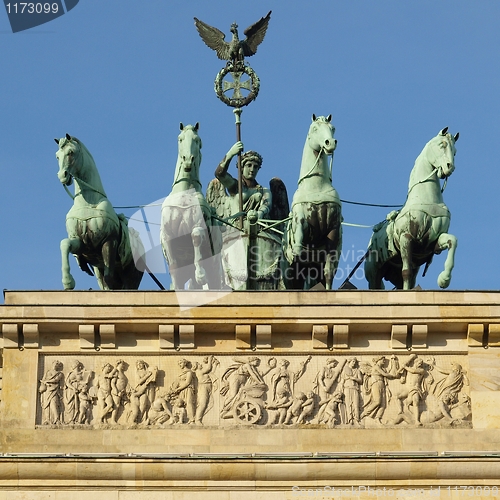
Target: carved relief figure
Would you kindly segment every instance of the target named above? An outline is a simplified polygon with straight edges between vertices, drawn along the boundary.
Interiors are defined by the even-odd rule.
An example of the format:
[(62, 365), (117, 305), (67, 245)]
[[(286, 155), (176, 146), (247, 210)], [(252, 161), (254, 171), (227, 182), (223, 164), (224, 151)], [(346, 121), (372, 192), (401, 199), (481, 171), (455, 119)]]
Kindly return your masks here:
[[(420, 407), (426, 396), (428, 391), (428, 384), (432, 384), (433, 380), (432, 376), (427, 372), (425, 362), (415, 354), (412, 354), (399, 372), (405, 374), (405, 388), (397, 397), (399, 409), (399, 413), (394, 422), (396, 424), (404, 421), (421, 427), (420, 414)], [(413, 421), (408, 418), (405, 413), (405, 408), (412, 416)]]
[(156, 379), (158, 371), (158, 367), (155, 367), (150, 371), (149, 366), (144, 360), (139, 360), (136, 362), (137, 383), (130, 393), (130, 400), (131, 410), (127, 421), (132, 424), (138, 422), (147, 422), (147, 415), (152, 403), (155, 399), (156, 385)]
[(276, 399), (273, 402), (266, 405), (266, 409), (268, 410), (268, 423), (272, 425), (273, 424), (284, 424), (287, 414), (288, 408), (292, 405), (292, 401), (289, 394), (286, 390), (280, 389), (282, 390), (278, 390)]
[(205, 415), (213, 405), (212, 395), (213, 387), (213, 382), (210, 374), (219, 363), (213, 356), (208, 356), (204, 358), (202, 363), (196, 363), (194, 369), (197, 375), (198, 384), (197, 391), (197, 403), (195, 415), (195, 423), (201, 425), (202, 425), (202, 420)]
[[(464, 417), (468, 417), (470, 413), (470, 399), (467, 395), (462, 393), (459, 397), (456, 393), (445, 392), (440, 397), (438, 401), (438, 409), (436, 413), (432, 413), (428, 423), (436, 422), (443, 419), (447, 425), (461, 424)], [(462, 413), (462, 418), (454, 418), (451, 413), (455, 408), (463, 408)]]
[(308, 420), (313, 414), (316, 407), (315, 400), (315, 392), (310, 391), (306, 394), (306, 398), (302, 404), (302, 410), (296, 421), (296, 424), (309, 423)]
[(82, 418), (80, 414), (81, 404), (82, 402), (85, 409), (88, 401), (87, 385), (90, 373), (85, 373), (83, 364), (80, 361), (76, 360), (72, 363), (70, 372), (66, 376), (65, 380), (64, 401), (65, 405), (64, 420), (66, 424), (81, 423)]
[(318, 373), (314, 381), (314, 391), (318, 394), (319, 400), (318, 422), (322, 421), (322, 416), (329, 401), (332, 393), (334, 384), (337, 380), (346, 362), (345, 358), (339, 363), (336, 359), (332, 358), (326, 359), (326, 364)]
[(79, 408), (76, 422), (80, 424), (90, 424), (91, 418), (92, 399), (89, 394), (88, 382), (81, 382), (78, 386), (78, 392)]
[[(185, 359), (180, 359), (178, 362), (179, 367), (181, 368), (182, 372), (172, 384), (169, 391), (169, 397), (172, 399), (182, 399), (187, 417), (189, 423), (193, 423), (195, 418), (196, 408), (196, 401), (197, 379), (196, 375), (193, 371), (191, 362)], [(174, 402), (174, 417), (175, 415), (175, 408), (179, 406)]]
[(294, 392), (295, 383), (300, 379), (305, 372), (308, 364), (313, 357), (308, 356), (306, 360), (300, 363), (298, 371), (293, 371), (289, 369), (290, 362), (286, 359), (280, 359), (278, 366), (271, 375), (271, 393), (272, 401), (276, 400), (278, 392), (283, 390), (290, 394)]
[(128, 401), (127, 392), (129, 385), (128, 379), (124, 372), (128, 369), (128, 364), (123, 360), (117, 360), (116, 367), (110, 374), (111, 380), (111, 393), (113, 401), (113, 408), (111, 411), (111, 423), (116, 424), (118, 423), (118, 419), (123, 411), (125, 406)]
[(166, 422), (170, 419), (172, 421), (173, 416), (166, 398), (166, 394), (164, 393), (158, 396), (153, 402), (148, 412), (147, 423), (150, 425), (161, 425)]
[(285, 421), (284, 423), (287, 424), (297, 423), (297, 421), (302, 414), (303, 408), (305, 404), (308, 399), (307, 396), (302, 392), (300, 392), (294, 396), (292, 403), (288, 409)]
[(364, 379), (365, 390), (368, 395), (368, 399), (365, 403), (363, 412), (360, 418), (370, 417), (382, 424), (382, 417), (388, 404), (387, 383), (387, 379), (393, 379), (397, 377), (399, 368), (396, 356), (391, 356), (388, 371), (383, 367), (387, 359), (383, 356), (373, 359), (373, 364), (365, 368), (366, 372), (370, 377)]
[(246, 362), (234, 359), (236, 363), (232, 365), (226, 370), (222, 376), (222, 386), (220, 392), (225, 398), (221, 414), (221, 418), (232, 418), (235, 405), (240, 398), (242, 389), (246, 387), (252, 387), (263, 392), (267, 390), (267, 386), (264, 381), (262, 375), (259, 371), (260, 359), (256, 357), (250, 357)]
[(325, 423), (329, 428), (333, 428), (338, 423), (344, 423), (345, 417), (341, 409), (344, 402), (344, 395), (340, 391), (336, 391), (329, 399), (328, 403), (325, 408), (323, 414), (319, 423)]
[(447, 376), (435, 384), (433, 392), (436, 397), (439, 397), (446, 392), (453, 394), (457, 394), (463, 389), (464, 385), (469, 386), (469, 381), (466, 372), (459, 363), (452, 361), (450, 364), (452, 368), (447, 369), (437, 366), (433, 357), (428, 360), (432, 363), (432, 368), (440, 373), (441, 373)]
[(360, 425), (361, 386), (363, 382), (363, 377), (359, 368), (359, 364), (357, 358), (353, 357), (347, 359), (347, 362), (341, 374), (340, 383), (344, 397), (345, 411), (345, 420), (343, 423), (351, 425)]
[(62, 424), (62, 399), (63, 395), (62, 391), (64, 386), (64, 375), (62, 372), (63, 365), (60, 361), (55, 360), (52, 365), (52, 369), (48, 370), (40, 381), (39, 391), (41, 395), (40, 397), (42, 410), (42, 425), (51, 425)]
[(96, 384), (97, 391), (98, 405), (100, 409), (99, 423), (104, 423), (108, 421), (108, 419), (114, 408), (114, 400), (112, 394), (112, 380), (114, 376), (114, 367), (109, 363), (104, 363), (101, 374), (97, 378), (97, 386)]
[(186, 402), (181, 398), (177, 398), (175, 401), (172, 412), (173, 416), (172, 421), (175, 425), (177, 423), (181, 424), (185, 423), (188, 416), (186, 406)]

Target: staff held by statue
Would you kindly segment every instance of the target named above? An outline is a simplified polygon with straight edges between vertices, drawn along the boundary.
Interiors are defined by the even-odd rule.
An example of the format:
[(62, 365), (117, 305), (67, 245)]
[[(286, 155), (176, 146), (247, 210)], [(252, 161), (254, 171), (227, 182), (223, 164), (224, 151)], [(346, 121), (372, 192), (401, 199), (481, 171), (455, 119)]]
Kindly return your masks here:
[[(230, 30), (233, 36), (230, 42), (225, 42), (225, 34), (220, 30), (194, 18), (196, 27), (201, 37), (207, 46), (215, 51), (219, 59), (227, 61), (226, 66), (217, 75), (215, 81), (215, 91), (218, 98), (227, 105), (234, 108), (236, 131), (236, 140), (241, 142), (241, 119), (242, 107), (247, 105), (257, 97), (260, 87), (260, 81), (256, 74), (249, 65), (245, 63), (244, 58), (255, 54), (258, 46), (264, 39), (271, 15), (271, 10), (269, 13), (244, 31), (246, 36), (245, 40), (240, 40), (238, 34), (238, 24), (232, 23)], [(241, 152), (238, 152), (238, 180), (239, 202), (239, 212), (243, 213), (243, 186), (241, 156)], [(233, 81), (224, 79), (227, 75), (231, 76)], [(249, 92), (245, 97), (242, 93), (242, 89)], [(243, 75), (247, 75), (250, 79), (242, 80)], [(239, 222), (243, 225), (242, 215)], [(225, 94), (232, 91), (230, 96)]]

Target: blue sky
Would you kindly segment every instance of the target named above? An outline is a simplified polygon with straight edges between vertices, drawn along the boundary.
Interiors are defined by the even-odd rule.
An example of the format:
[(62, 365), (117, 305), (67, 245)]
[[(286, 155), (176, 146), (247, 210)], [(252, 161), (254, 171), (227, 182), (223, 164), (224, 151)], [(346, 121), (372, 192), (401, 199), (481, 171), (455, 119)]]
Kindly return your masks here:
[[(247, 59), (262, 81), (259, 97), (242, 112), (242, 135), (245, 148), (258, 150), (265, 159), (258, 180), (265, 185), (273, 175), (283, 178), (291, 198), (297, 183), (301, 154), (312, 113), (333, 116), (338, 144), (333, 164), (333, 183), (342, 199), (371, 203), (392, 204), (404, 203), (410, 171), (423, 146), (445, 126), (461, 134), (457, 145), (456, 168), (443, 196), (452, 214), (450, 230), (459, 241), (451, 289), (497, 289), (500, 240), (498, 228), (498, 173), (500, 49), (500, 3), (495, 0), (466, 1), (386, 0), (369, 2), (338, 0), (229, 2), (224, 0), (183, 2), (171, 0), (82, 0), (72, 11), (45, 25), (12, 35), (6, 13), (0, 10), (1, 111), (0, 156), (0, 286), (5, 289), (62, 289), (59, 243), (65, 236), (65, 216), (72, 203), (58, 180), (54, 138), (69, 133), (82, 140), (94, 156), (110, 201), (116, 206), (147, 205), (169, 194), (176, 160), (179, 125), (198, 122), (203, 143), (202, 182), (206, 188), (219, 161), (235, 140), (233, 111), (218, 100), (213, 90), (213, 79), (224, 64), (202, 43), (192, 21), (194, 16), (228, 33), (231, 22), (237, 20), (241, 31), (272, 9), (269, 32), (255, 57)], [(337, 288), (365, 250), (372, 230), (344, 227), (343, 258), (334, 284)], [(344, 221), (370, 226), (382, 220), (390, 209), (343, 205)], [(427, 276), (416, 281), (425, 289), (437, 289), (436, 278), (445, 263), (443, 255), (436, 256)], [(71, 260), (78, 289), (98, 288), (94, 279), (83, 274)], [(140, 289), (156, 289), (156, 285), (146, 275)], [(367, 288), (360, 271), (353, 281), (359, 288)], [(158, 274), (158, 278), (167, 285), (169, 274)]]

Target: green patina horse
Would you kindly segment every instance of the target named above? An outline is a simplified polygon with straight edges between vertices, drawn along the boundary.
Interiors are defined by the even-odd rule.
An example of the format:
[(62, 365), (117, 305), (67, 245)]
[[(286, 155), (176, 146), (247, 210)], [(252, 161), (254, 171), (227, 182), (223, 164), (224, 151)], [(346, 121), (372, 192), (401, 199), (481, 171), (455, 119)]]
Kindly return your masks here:
[(312, 120), (304, 147), (298, 186), (293, 198), (291, 210), (291, 219), (287, 224), (283, 240), (284, 254), (282, 276), (285, 289), (309, 289), (321, 282), (327, 289), (331, 289), (333, 279), (337, 269), (342, 246), (341, 203), (337, 192), (332, 185), (331, 168), (328, 164), (328, 156), (333, 154), (338, 141), (333, 137), (335, 130), (331, 123), (331, 115), (327, 117), (313, 115)]
[(143, 275), (140, 262), (144, 254), (144, 249), (137, 232), (128, 229), (127, 222), (123, 214), (117, 215), (106, 195), (92, 155), (81, 141), (67, 134), (63, 139), (54, 139), (60, 147), (56, 154), (59, 164), (58, 178), (65, 188), (75, 182), (75, 192), (74, 196), (68, 191), (74, 202), (66, 217), (67, 238), (61, 241), (62, 266), (62, 280), (64, 288), (70, 290), (75, 287), (75, 281), (70, 272), (69, 253), (73, 253), (81, 269), (90, 275), (95, 274), (100, 288), (105, 290), (138, 289)]
[(180, 126), (181, 132), (178, 138), (178, 155), (172, 189), (162, 204), (160, 237), (164, 255), (167, 261), (172, 281), (172, 290), (183, 290), (187, 284), (188, 289), (201, 289), (206, 285), (210, 289), (223, 289), (222, 268), (220, 256), (221, 244), (220, 229), (212, 217), (212, 210), (202, 193), (199, 172), (202, 157), (201, 152), (202, 143), (198, 133), (199, 124), (184, 126), (181, 122)]
[(457, 246), (457, 238), (447, 232), (449, 228), (451, 215), (443, 201), (442, 190), (439, 179), (447, 179), (455, 169), (454, 158), (456, 153), (455, 144), (459, 135), (452, 136), (446, 127), (435, 137), (428, 142), (416, 160), (410, 176), (407, 199), (402, 210), (389, 213), (387, 220), (375, 226), (369, 245), (365, 265), (365, 273), (370, 289), (384, 289), (382, 279), (389, 281), (397, 288), (408, 289), (414, 288), (418, 271), (422, 264), (429, 265), (434, 254), (438, 254), (447, 248), (448, 252), (443, 271), (439, 275), (437, 282), (441, 288), (448, 288), (451, 278), (451, 272), (454, 266), (454, 257)]

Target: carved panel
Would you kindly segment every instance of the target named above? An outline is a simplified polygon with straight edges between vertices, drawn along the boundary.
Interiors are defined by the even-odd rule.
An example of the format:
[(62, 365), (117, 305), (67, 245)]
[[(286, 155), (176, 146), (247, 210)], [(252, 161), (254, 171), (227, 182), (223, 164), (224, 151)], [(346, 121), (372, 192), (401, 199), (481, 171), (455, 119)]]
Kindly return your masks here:
[(398, 356), (377, 354), (353, 356), (300, 355), (258, 356), (220, 354), (212, 356), (169, 354), (119, 357), (106, 354), (71, 356), (40, 355), (36, 425), (63, 428), (152, 428), (194, 425), (225, 427), (236, 426), (263, 426), (288, 428), (300, 426), (338, 428), (417, 426), (458, 428), (471, 426), (471, 409), (465, 355), (429, 355), (405, 354)]

